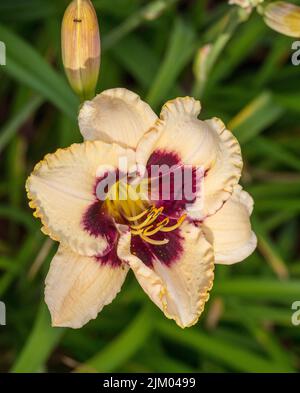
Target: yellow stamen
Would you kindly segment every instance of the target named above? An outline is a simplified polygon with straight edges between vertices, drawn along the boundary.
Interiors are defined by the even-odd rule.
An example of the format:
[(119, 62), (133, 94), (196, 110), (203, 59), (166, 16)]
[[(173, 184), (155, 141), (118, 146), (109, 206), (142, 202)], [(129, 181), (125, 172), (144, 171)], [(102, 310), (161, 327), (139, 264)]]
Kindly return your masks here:
[(170, 232), (175, 230), (180, 227), (184, 220), (186, 219), (187, 215), (185, 214), (180, 217), (175, 225), (167, 226), (170, 221), (170, 217), (167, 217), (155, 226), (151, 224), (158, 218), (158, 216), (163, 212), (163, 207), (159, 208), (152, 207), (152, 209), (148, 210), (148, 215), (146, 219), (142, 223), (138, 225), (131, 225), (131, 231), (132, 235), (140, 236), (143, 240), (151, 244), (156, 245), (161, 245), (166, 244), (170, 241), (168, 239), (160, 240), (155, 240), (149, 237), (161, 232)]
[(132, 230), (132, 227), (131, 229), (131, 234), (133, 235), (137, 235), (135, 236), (140, 235), (143, 233), (143, 229), (137, 230)]
[(180, 217), (175, 225), (168, 227), (164, 227), (160, 229), (163, 232), (169, 232), (173, 231), (179, 227), (180, 227), (184, 220), (186, 219), (187, 215), (185, 214)]
[(158, 209), (157, 208), (153, 208), (152, 212), (151, 210), (150, 212), (145, 220), (145, 221), (140, 224), (136, 225), (132, 225), (131, 228), (137, 230), (144, 228), (144, 227), (148, 226), (154, 222), (162, 212), (164, 208), (162, 207)]
[(168, 243), (169, 241), (168, 239), (160, 240), (162, 241), (158, 240), (155, 240), (143, 235), (140, 235), (141, 238), (145, 241), (153, 245), (164, 245)]
[(170, 241), (167, 239), (157, 240), (150, 237), (160, 232), (165, 233), (173, 231), (180, 227), (187, 215), (185, 214), (178, 219), (175, 225), (169, 226), (170, 218), (165, 216), (163, 220), (158, 220), (162, 213), (163, 213), (164, 207), (159, 207), (151, 206), (147, 208), (144, 201), (138, 198), (135, 188), (120, 181), (111, 187), (108, 197), (105, 201), (105, 205), (108, 213), (112, 215), (116, 221), (120, 223), (129, 224), (132, 236), (139, 236), (146, 242), (153, 245), (165, 245)]
[(159, 222), (157, 226), (161, 227), (161, 226), (165, 227), (164, 226), (168, 225), (169, 221), (170, 221), (169, 217), (166, 217), (163, 221)]
[(169, 223), (169, 219), (168, 217), (166, 218), (158, 224), (157, 225), (152, 231), (153, 225), (151, 225), (148, 227), (144, 229), (143, 234), (147, 236), (151, 236), (159, 232), (165, 226)]
[(160, 227), (158, 226), (159, 227), (155, 227), (152, 225), (148, 226), (150, 227), (145, 228), (142, 232), (144, 236), (151, 236), (155, 234), (160, 231)]

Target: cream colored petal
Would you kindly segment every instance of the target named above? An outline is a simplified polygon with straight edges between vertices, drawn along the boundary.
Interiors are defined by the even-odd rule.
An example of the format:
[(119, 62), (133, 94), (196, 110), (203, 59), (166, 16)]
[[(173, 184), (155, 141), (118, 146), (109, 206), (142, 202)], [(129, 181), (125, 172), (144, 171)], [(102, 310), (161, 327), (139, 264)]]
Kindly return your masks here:
[(240, 179), (243, 165), (240, 146), (237, 140), (231, 131), (227, 130), (223, 122), (217, 118), (213, 118), (204, 122), (219, 136), (219, 143), (217, 149), (217, 153), (215, 161), (209, 168), (204, 181), (204, 210), (207, 215), (211, 215), (220, 208), (225, 201), (231, 196), (233, 189), (238, 183)]
[(83, 257), (75, 253), (68, 248), (60, 246), (57, 253), (52, 261), (48, 275), (46, 279), (45, 299), (50, 311), (52, 319), (52, 325), (56, 327), (61, 327), (80, 328), (92, 319), (95, 319), (104, 306), (112, 302), (119, 292), (128, 272), (128, 268), (125, 264), (119, 267), (113, 267), (108, 264), (103, 265), (93, 257)]
[(175, 99), (166, 103), (161, 112), (161, 119), (157, 122), (155, 127), (145, 135), (140, 142), (137, 149), (137, 162), (145, 165), (151, 153), (157, 150), (176, 153), (184, 164), (202, 168), (206, 175), (204, 181), (204, 192), (201, 209), (198, 213), (194, 212), (194, 218), (201, 219), (216, 212), (230, 196), (234, 187), (238, 182), (240, 178), (242, 167), (242, 161), (240, 147), (236, 139), (231, 132), (227, 130), (222, 122), (216, 118), (205, 121), (198, 120), (198, 116), (201, 108), (199, 101), (189, 97)]
[(85, 102), (79, 114), (79, 124), (82, 135), (87, 140), (101, 140), (108, 143), (115, 142), (135, 149), (139, 140), (154, 124), (157, 119), (156, 115), (152, 110), (149, 105), (142, 101), (138, 95), (124, 88), (117, 88), (115, 89), (107, 90), (96, 96), (93, 100)]
[(137, 257), (130, 253), (130, 244), (131, 238), (129, 233), (122, 236), (119, 242), (118, 255), (129, 264), (141, 286), (151, 299), (164, 313), (169, 319), (174, 319), (179, 326), (183, 328), (194, 325), (198, 320), (209, 297), (209, 292), (213, 284), (214, 272), (214, 268), (213, 251), (200, 229), (191, 224), (183, 224), (181, 234), (184, 240), (182, 257), (178, 261), (173, 263), (169, 267), (157, 260), (153, 262), (153, 267), (148, 267)]
[(243, 191), (241, 186), (237, 185), (232, 196), (216, 214), (210, 217), (205, 220), (202, 228), (207, 238), (213, 245), (215, 253), (215, 259), (216, 263), (227, 264), (231, 264), (242, 261), (250, 255), (255, 249), (257, 244), (257, 240), (255, 235), (251, 229), (250, 216), (253, 209), (253, 201), (251, 197), (247, 192)]
[(82, 221), (85, 213), (90, 205), (96, 201), (95, 188), (97, 175), (103, 166), (110, 164), (112, 170), (119, 166), (119, 157), (126, 157), (133, 162), (134, 158), (134, 153), (117, 145), (109, 145), (98, 141), (96, 142), (86, 142), (82, 144), (75, 144), (67, 149), (59, 149), (56, 153), (47, 155), (36, 167), (27, 181), (26, 186), (31, 207), (36, 210), (34, 215), (40, 218), (44, 226), (43, 231), (53, 238), (70, 247), (79, 254), (90, 256), (102, 253), (108, 245), (106, 238), (92, 236), (85, 230)]

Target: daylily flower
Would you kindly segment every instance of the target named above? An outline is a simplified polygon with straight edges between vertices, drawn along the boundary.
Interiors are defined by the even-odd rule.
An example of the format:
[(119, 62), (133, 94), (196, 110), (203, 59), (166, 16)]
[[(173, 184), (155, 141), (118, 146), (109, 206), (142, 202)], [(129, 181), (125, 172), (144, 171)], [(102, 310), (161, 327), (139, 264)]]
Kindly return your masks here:
[[(84, 103), (79, 115), (79, 125), (85, 141), (47, 156), (35, 168), (26, 185), (31, 207), (35, 210), (35, 216), (41, 219), (44, 233), (61, 243), (52, 263), (46, 281), (45, 299), (51, 313), (53, 325), (78, 328), (95, 318), (102, 308), (113, 300), (121, 288), (129, 269), (132, 270), (143, 289), (168, 318), (174, 319), (180, 327), (186, 327), (195, 324), (203, 310), (213, 284), (215, 263), (229, 264), (241, 261), (253, 252), (256, 246), (256, 237), (252, 231), (249, 218), (253, 207), (252, 198), (238, 185), (242, 168), (241, 152), (237, 140), (218, 118), (205, 121), (197, 120), (201, 108), (199, 102), (190, 97), (178, 98), (165, 104), (159, 119), (151, 108), (135, 94), (125, 89), (111, 89)], [(121, 186), (120, 175), (124, 169), (119, 166), (120, 158), (126, 158), (130, 166), (150, 168), (155, 164), (181, 167), (203, 168), (200, 187), (196, 183), (195, 188), (197, 196), (188, 204), (185, 199), (174, 200), (174, 186), (170, 200), (146, 200), (132, 197), (134, 189), (129, 181), (127, 199), (109, 197), (111, 191), (115, 190), (118, 197)], [(96, 190), (107, 168), (117, 174), (117, 181), (109, 188), (107, 200), (99, 200)], [(137, 172), (127, 174), (137, 183), (141, 175)]]

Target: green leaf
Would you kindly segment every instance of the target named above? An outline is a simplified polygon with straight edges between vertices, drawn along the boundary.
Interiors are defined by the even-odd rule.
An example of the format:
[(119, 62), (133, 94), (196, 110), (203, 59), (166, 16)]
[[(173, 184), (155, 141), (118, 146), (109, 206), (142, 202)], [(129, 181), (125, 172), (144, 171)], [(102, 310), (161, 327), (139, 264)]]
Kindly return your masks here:
[(266, 91), (262, 93), (252, 101), (233, 118), (228, 125), (229, 129), (233, 131), (241, 144), (245, 144), (254, 138), (279, 119), (284, 112), (283, 108), (274, 102), (272, 94)]
[(234, 347), (227, 342), (220, 339), (196, 330), (197, 329), (192, 329), (183, 332), (169, 322), (164, 321), (157, 324), (159, 331), (167, 340), (171, 340), (175, 343), (179, 343), (199, 352), (203, 356), (207, 356), (231, 368), (236, 371), (245, 372), (266, 372), (270, 373), (275, 372), (286, 372), (290, 371), (290, 368), (267, 359), (255, 353), (245, 350), (240, 347)]
[(27, 43), (4, 26), (0, 24), (0, 39), (5, 43), (7, 52), (7, 64), (0, 69), (8, 73), (20, 83), (26, 85), (38, 93), (43, 97), (51, 102), (55, 106), (62, 111), (68, 116), (75, 120), (79, 102), (68, 86), (64, 78), (61, 76), (49, 66), (48, 62), (44, 60), (40, 54)]
[(0, 153), (4, 150), (7, 145), (17, 132), (22, 125), (37, 109), (41, 105), (43, 101), (41, 97), (37, 96), (29, 100), (25, 106), (13, 117), (12, 117), (10, 121), (0, 129)]
[(270, 238), (263, 224), (256, 215), (252, 217), (252, 222), (255, 232), (258, 237), (258, 247), (260, 251), (263, 255), (277, 276), (282, 279), (286, 279), (289, 275), (287, 265), (281, 256), (275, 245)]
[(183, 69), (191, 59), (196, 47), (194, 33), (189, 26), (179, 19), (178, 19), (175, 24), (172, 32), (167, 52), (151, 88), (147, 98), (148, 103), (155, 107), (165, 99), (178, 76)]
[(52, 328), (48, 310), (43, 300), (39, 308), (36, 320), (31, 333), (23, 349), (13, 365), (11, 372), (18, 373), (35, 373), (40, 371), (44, 366), (49, 356), (61, 338), (65, 330), (61, 328)]
[(269, 138), (265, 138), (261, 136), (255, 139), (255, 146), (254, 146), (257, 151), (265, 156), (269, 156), (276, 162), (287, 165), (289, 167), (298, 171), (300, 170), (300, 158), (296, 155), (295, 155), (287, 149), (275, 141)]
[(290, 304), (296, 299), (300, 298), (300, 281), (293, 280), (285, 281), (280, 281), (258, 277), (254, 278), (236, 278), (217, 281), (214, 286), (213, 291), (213, 295), (231, 296), (235, 296), (243, 298), (276, 301), (283, 301)]
[(55, 6), (54, 1), (44, 0), (13, 0), (15, 1), (3, 2), (0, 5), (0, 21), (28, 21), (42, 19), (48, 17), (52, 17), (58, 11), (58, 7)]
[(124, 37), (137, 28), (144, 22), (148, 20), (150, 21), (155, 19), (159, 17), (163, 12), (179, 0), (155, 0), (138, 10), (127, 18), (127, 19), (116, 28), (103, 38), (102, 46), (103, 50), (107, 50), (113, 46)]
[(78, 372), (111, 372), (116, 370), (135, 354), (150, 336), (153, 329), (153, 318), (147, 306), (146, 308), (142, 310), (128, 327), (114, 340), (110, 343), (101, 351), (76, 370)]

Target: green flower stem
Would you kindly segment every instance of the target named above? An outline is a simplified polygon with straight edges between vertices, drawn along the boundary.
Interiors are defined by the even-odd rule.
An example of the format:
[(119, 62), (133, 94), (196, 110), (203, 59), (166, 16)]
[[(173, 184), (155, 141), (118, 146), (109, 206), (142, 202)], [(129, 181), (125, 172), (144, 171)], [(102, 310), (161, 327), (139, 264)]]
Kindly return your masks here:
[(239, 25), (246, 20), (244, 15), (242, 11), (236, 8), (230, 10), (226, 16), (222, 18), (223, 19), (216, 24), (218, 25), (220, 24), (224, 26), (221, 31), (217, 37), (211, 48), (203, 66), (204, 68), (204, 72), (196, 72), (196, 81), (193, 88), (192, 93), (194, 97), (200, 98), (203, 96), (208, 78), (216, 62), (222, 53), (222, 52), (233, 35)]
[(130, 16), (122, 23), (115, 29), (105, 36), (103, 37), (102, 44), (102, 49), (105, 51), (113, 46), (124, 37), (137, 28), (144, 22), (148, 20), (150, 21), (156, 19), (162, 13), (177, 2), (179, 0), (156, 0), (147, 5)]

